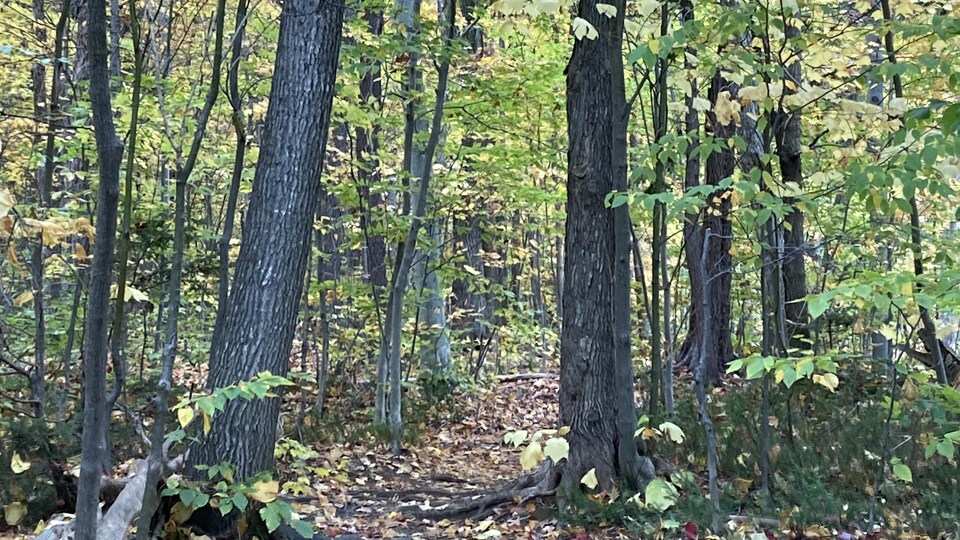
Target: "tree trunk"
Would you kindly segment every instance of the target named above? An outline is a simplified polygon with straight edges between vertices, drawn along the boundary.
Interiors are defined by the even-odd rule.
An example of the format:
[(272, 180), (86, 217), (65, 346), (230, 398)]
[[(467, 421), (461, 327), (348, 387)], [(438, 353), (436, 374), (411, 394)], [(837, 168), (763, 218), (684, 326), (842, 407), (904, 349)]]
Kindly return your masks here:
[(246, 131), (238, 80), (239, 64), (241, 59), (247, 12), (247, 0), (239, 0), (236, 13), (235, 29), (232, 41), (230, 66), (228, 72), (228, 96), (232, 111), (231, 121), (235, 135), (234, 159), (230, 185), (227, 197), (223, 229), (217, 243), (218, 257), (218, 285), (217, 308), (211, 343), (211, 361), (213, 357), (212, 352), (219, 348), (218, 340), (222, 333), (223, 323), (229, 302), (229, 290), (230, 268), (229, 252), (236, 216), (236, 211), (242, 174), (245, 167)]
[[(288, 0), (283, 3), (279, 38), (265, 129), (232, 290), (219, 348), (212, 354), (216, 358), (210, 376), (215, 388), (231, 385), (267, 370), (282, 377), (286, 374), (316, 211), (339, 52), (343, 15), (343, 5), (315, 0)], [(272, 466), (280, 402), (278, 398), (255, 400), (232, 400), (213, 421), (211, 429), (191, 450), (187, 466), (191, 474), (197, 474), (197, 465), (227, 462), (235, 464), (235, 476), (239, 481)]]
[[(387, 256), (385, 240), (380, 227), (370, 230), (377, 221), (373, 217), (375, 212), (382, 212), (383, 197), (377, 185), (381, 179), (378, 156), (380, 128), (375, 123), (372, 128), (358, 127), (356, 131), (356, 157), (358, 164), (359, 189), (364, 210), (360, 217), (360, 225), (365, 237), (366, 247), (365, 270), (371, 284), (375, 288), (377, 307), (379, 312), (379, 292), (387, 286), (386, 262)], [(366, 69), (360, 82), (360, 99), (364, 107), (370, 107), (375, 111), (381, 111), (383, 103), (383, 91), (381, 79), (381, 61), (372, 58), (363, 60), (371, 63)], [(368, 28), (375, 37), (382, 34), (384, 20), (383, 11), (367, 11), (364, 16), (368, 24)]]
[[(788, 197), (783, 201), (792, 206), (791, 212), (786, 215), (783, 236), (783, 246), (782, 275), (784, 290), (783, 298), (786, 322), (786, 333), (791, 348), (810, 349), (808, 322), (808, 312), (805, 302), (799, 300), (808, 294), (805, 266), (805, 253), (804, 212), (798, 207), (796, 198)], [(783, 183), (794, 183), (800, 188), (803, 183), (801, 147), (800, 143), (801, 131), (801, 110), (788, 112), (780, 108), (777, 112), (775, 125), (778, 129), (776, 133), (777, 152)], [(799, 88), (801, 83), (800, 61), (795, 61), (785, 71), (784, 78), (793, 82), (794, 86), (784, 84), (784, 91), (788, 93), (796, 92), (791, 88)], [(793, 25), (788, 25), (786, 31), (787, 38), (799, 37), (799, 29)]]
[[(730, 201), (719, 187), (715, 192), (706, 196), (705, 204), (698, 215), (687, 215), (684, 227), (685, 247), (692, 300), (687, 335), (678, 355), (678, 364), (694, 365), (698, 358), (704, 358), (705, 379), (710, 383), (718, 381), (727, 362), (734, 357), (730, 333), (730, 297), (732, 260), (730, 254), (732, 227), (729, 219)], [(719, 141), (721, 148), (709, 153), (706, 166), (706, 183), (715, 186), (732, 175), (735, 164), (733, 151), (725, 142), (734, 135), (735, 125), (722, 125), (711, 111), (707, 116), (707, 127), (714, 141)], [(702, 256), (703, 230), (712, 229), (713, 240), (707, 244), (711, 251), (707, 254), (709, 275), (703, 276), (697, 267)], [(721, 92), (731, 90), (729, 83), (717, 72), (710, 83), (709, 98), (715, 105)], [(698, 185), (698, 161), (696, 171), (692, 170), (694, 163), (688, 161), (684, 187), (688, 188)], [(710, 279), (710, 314), (704, 314), (702, 305), (699, 301), (706, 279)], [(704, 340), (700, 334), (703, 330), (702, 319), (706, 316), (711, 322), (709, 339)], [(687, 121), (688, 132), (699, 123), (689, 117), (696, 111), (689, 111)], [(706, 343), (708, 351), (698, 351), (702, 343)]]
[(631, 366), (622, 355), (629, 353), (629, 295), (616, 301), (617, 294), (623, 294), (624, 279), (629, 276), (629, 229), (624, 229), (626, 207), (613, 211), (605, 205), (606, 196), (616, 188), (626, 188), (626, 102), (623, 77), (622, 46), (624, 2), (615, 1), (616, 16), (611, 18), (597, 11), (597, 0), (581, 0), (578, 15), (592, 24), (599, 34), (597, 38), (577, 40), (567, 68), (568, 155), (565, 281), (562, 310), (560, 410), (561, 424), (571, 427), (567, 437), (570, 449), (560, 493), (567, 501), (585, 473), (594, 468), (602, 489), (610, 490), (618, 479), (635, 489), (644, 484), (633, 434), (636, 424)]
[(106, 370), (108, 318), (119, 191), (119, 173), (124, 143), (117, 137), (113, 117), (107, 60), (108, 52), (107, 39), (106, 6), (104, 0), (89, 0), (86, 42), (89, 46), (89, 91), (99, 166), (99, 180), (95, 242), (85, 319), (83, 366), (84, 386), (83, 428), (81, 466), (77, 498), (76, 538), (80, 540), (93, 540), (96, 536), (100, 483), (106, 452), (105, 439), (109, 416), (106, 406)]

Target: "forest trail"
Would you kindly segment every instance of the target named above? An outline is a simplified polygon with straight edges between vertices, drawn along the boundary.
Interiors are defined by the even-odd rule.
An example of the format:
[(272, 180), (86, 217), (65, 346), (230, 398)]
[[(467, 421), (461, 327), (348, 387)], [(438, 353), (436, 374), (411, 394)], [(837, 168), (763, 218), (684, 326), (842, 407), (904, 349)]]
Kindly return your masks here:
[(504, 435), (515, 430), (535, 431), (557, 427), (559, 378), (553, 376), (500, 381), (493, 386), (455, 396), (456, 405), (436, 415), (435, 419), (420, 425), (419, 439), (407, 445), (400, 457), (394, 457), (381, 445), (349, 444), (315, 448), (321, 455), (308, 463), (320, 473), (311, 486), (315, 493), (298, 499), (294, 506), (305, 520), (310, 516), (318, 531), (333, 538), (416, 538), (607, 538), (600, 530), (590, 534), (562, 529), (549, 511), (539, 508), (535, 502), (490, 508), (487, 512), (462, 519), (429, 520), (418, 517), (417, 512), (494, 489), (521, 473), (520, 449), (504, 442)]

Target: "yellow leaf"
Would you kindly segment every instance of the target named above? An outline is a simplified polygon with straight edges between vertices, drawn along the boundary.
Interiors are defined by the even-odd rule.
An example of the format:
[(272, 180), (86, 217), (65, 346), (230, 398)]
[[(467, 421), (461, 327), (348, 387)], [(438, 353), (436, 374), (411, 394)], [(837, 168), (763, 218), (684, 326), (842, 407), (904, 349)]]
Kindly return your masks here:
[(210, 415), (203, 411), (201, 411), (203, 420), (203, 430), (204, 434), (208, 434), (211, 429), (211, 420)]
[(478, 270), (471, 266), (465, 264), (463, 267), (465, 271), (469, 273), (474, 276), (479, 276), (483, 274)]
[(22, 265), (18, 260), (16, 254), (15, 247), (13, 242), (8, 242), (7, 247), (6, 253), (8, 262), (15, 268), (22, 271), (23, 267)]
[(585, 485), (590, 489), (595, 489), (598, 484), (595, 468), (588, 471), (581, 479), (581, 484)]
[(904, 399), (909, 400), (913, 400), (917, 398), (919, 394), (918, 390), (916, 386), (909, 377), (907, 378), (904, 383), (902, 387), (902, 391), (901, 395)]
[(701, 112), (710, 111), (712, 104), (708, 99), (700, 97), (695, 97), (692, 104), (694, 109)]
[(17, 501), (6, 505), (4, 505), (4, 517), (6, 524), (12, 526), (17, 525), (26, 513), (26, 506), (21, 502)]
[(570, 430), (569, 426), (562, 426), (558, 431), (558, 436), (565, 436), (568, 432), (569, 434)]
[(738, 124), (740, 121), (740, 104), (731, 100), (729, 91), (724, 91), (719, 93), (714, 108), (717, 120), (721, 125)]
[(34, 293), (31, 291), (26, 291), (16, 296), (13, 300), (14, 304), (18, 307), (22, 307), (34, 299)]
[(279, 489), (279, 482), (275, 480), (267, 480), (265, 481), (256, 482), (252, 487), (253, 492), (247, 493), (248, 497), (262, 503), (270, 503), (278, 497)]
[(144, 293), (128, 285), (125, 288), (124, 301), (132, 301), (144, 303), (149, 301), (149, 297)]
[(835, 391), (839, 384), (839, 380), (836, 374), (830, 373), (826, 373), (822, 375), (814, 375), (813, 380), (814, 382), (823, 386), (827, 388), (832, 391)]
[(585, 37), (588, 39), (593, 40), (598, 37), (598, 33), (594, 26), (583, 18), (577, 17), (573, 20), (572, 26), (574, 35), (579, 41)]
[(739, 96), (742, 103), (746, 103), (752, 101), (760, 101), (767, 97), (767, 89), (766, 85), (760, 85), (758, 86), (745, 86), (739, 89)]
[(519, 430), (505, 434), (503, 439), (504, 443), (517, 447), (525, 441), (529, 433), (525, 430)]
[(552, 459), (553, 462), (556, 463), (563, 459), (567, 458), (569, 454), (569, 444), (563, 437), (555, 437), (547, 440), (544, 446), (544, 454)]
[(524, 470), (530, 469), (535, 467), (542, 461), (544, 454), (541, 446), (538, 441), (532, 441), (522, 453), (521, 452), (520, 461), (521, 465)]
[(15, 206), (15, 202), (12, 196), (8, 190), (4, 189), (5, 190), (0, 190), (0, 216), (4, 216)]
[(79, 243), (74, 243), (74, 254), (75, 258), (79, 261), (84, 261), (89, 257), (83, 245)]
[(186, 427), (194, 417), (194, 409), (185, 407), (177, 410), (177, 417), (181, 427)]
[(674, 442), (679, 444), (683, 442), (685, 436), (681, 428), (672, 422), (664, 422), (659, 425), (659, 430), (667, 435), (667, 438)]
[(913, 282), (908, 281), (901, 283), (899, 293), (905, 296), (911, 296), (913, 292)]
[(615, 5), (601, 3), (597, 3), (596, 6), (597, 11), (609, 18), (613, 18), (616, 17), (617, 9)]
[(11, 469), (15, 474), (19, 474), (24, 472), (31, 467), (31, 463), (23, 460), (21, 456), (18, 453), (14, 453), (12, 457), (11, 464)]

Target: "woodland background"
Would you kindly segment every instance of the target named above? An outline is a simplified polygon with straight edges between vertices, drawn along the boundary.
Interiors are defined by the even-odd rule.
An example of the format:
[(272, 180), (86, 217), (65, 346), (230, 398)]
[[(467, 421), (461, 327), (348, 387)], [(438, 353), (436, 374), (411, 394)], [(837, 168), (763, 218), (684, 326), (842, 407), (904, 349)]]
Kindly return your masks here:
[[(960, 225), (960, 21), (957, 1), (722, 0), (718, 2), (547, 0), (348, 2), (225, 0), (0, 0), (0, 372), (0, 522), (11, 535), (40, 530), (75, 512), (77, 537), (93, 538), (98, 500), (111, 503), (139, 469), (147, 475), (138, 535), (234, 530), (249, 507), (271, 532), (443, 537), (696, 536), (699, 528), (730, 535), (866, 536), (955, 534), (960, 517), (956, 446), (960, 445)], [(225, 522), (189, 514), (212, 503)], [(183, 472), (165, 462), (191, 447)]]

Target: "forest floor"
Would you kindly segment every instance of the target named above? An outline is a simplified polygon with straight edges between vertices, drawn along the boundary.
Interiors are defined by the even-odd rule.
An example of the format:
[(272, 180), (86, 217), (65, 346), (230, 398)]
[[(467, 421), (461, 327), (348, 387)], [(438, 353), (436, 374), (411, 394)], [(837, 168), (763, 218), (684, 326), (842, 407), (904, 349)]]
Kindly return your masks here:
[(523, 429), (530, 433), (557, 427), (559, 378), (552, 376), (500, 381), (490, 387), (457, 395), (457, 403), (452, 410), (440, 412), (421, 425), (417, 440), (408, 444), (400, 456), (393, 456), (381, 445), (346, 444), (327, 448), (311, 462), (325, 478), (318, 478), (312, 487), (315, 494), (311, 501), (295, 504), (295, 509), (304, 516), (311, 515), (319, 531), (331, 537), (353, 534), (368, 538), (621, 538), (616, 528), (588, 531), (561, 527), (551, 509), (532, 501), (520, 506), (513, 504), (490, 508), (483, 512), (454, 519), (426, 519), (419, 516), (425, 511), (492, 490), (520, 475), (520, 449), (504, 442), (504, 434)]

